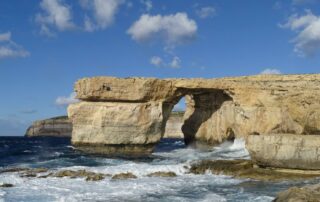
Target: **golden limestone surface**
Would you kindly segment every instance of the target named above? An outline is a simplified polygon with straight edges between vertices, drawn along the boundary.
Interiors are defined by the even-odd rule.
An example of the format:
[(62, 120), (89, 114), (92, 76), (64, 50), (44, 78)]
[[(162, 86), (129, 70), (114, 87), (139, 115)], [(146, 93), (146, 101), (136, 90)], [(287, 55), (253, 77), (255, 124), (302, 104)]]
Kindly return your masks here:
[(72, 140), (73, 144), (100, 145), (121, 145), (125, 144), (136, 145), (150, 145), (158, 143), (164, 133), (166, 123), (174, 106), (182, 97), (186, 97), (186, 111), (183, 118), (182, 130), (186, 143), (201, 142), (208, 144), (216, 144), (228, 139), (241, 137), (245, 138), (252, 134), (258, 135), (281, 134), (320, 135), (320, 74), (310, 74), (308, 75), (264, 75), (210, 79), (179, 79), (131, 78), (97, 77), (80, 79), (75, 85), (75, 91), (80, 102), (69, 106), (68, 114), (73, 124)]

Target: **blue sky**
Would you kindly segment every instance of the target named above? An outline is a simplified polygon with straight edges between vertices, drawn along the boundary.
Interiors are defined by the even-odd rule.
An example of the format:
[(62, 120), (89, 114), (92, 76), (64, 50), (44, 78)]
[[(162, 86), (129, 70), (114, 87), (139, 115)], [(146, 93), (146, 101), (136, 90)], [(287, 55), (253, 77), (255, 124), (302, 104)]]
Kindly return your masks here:
[(35, 120), (66, 114), (66, 104), (74, 102), (73, 93), (73, 84), (78, 78), (102, 75), (122, 77), (136, 76), (165, 78), (166, 77), (197, 77), (212, 78), (230, 76), (252, 75), (263, 73), (291, 74), (298, 73), (320, 73), (320, 0), (244, 0), (240, 1), (230, 0), (105, 0), (0, 0), (0, 135), (23, 135), (27, 126)]

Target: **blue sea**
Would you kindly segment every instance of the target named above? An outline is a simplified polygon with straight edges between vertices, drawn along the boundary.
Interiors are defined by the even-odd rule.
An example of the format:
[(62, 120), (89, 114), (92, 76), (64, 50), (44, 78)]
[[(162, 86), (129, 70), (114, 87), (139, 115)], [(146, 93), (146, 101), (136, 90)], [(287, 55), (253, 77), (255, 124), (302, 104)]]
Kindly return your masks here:
[[(277, 193), (292, 186), (299, 186), (316, 182), (318, 180), (306, 181), (263, 182), (247, 179), (237, 179), (227, 176), (208, 173), (201, 175), (188, 174), (188, 168), (191, 164), (204, 159), (222, 159), (249, 158), (248, 153), (245, 149), (243, 140), (237, 139), (233, 142), (228, 142), (204, 151), (186, 147), (182, 139), (163, 139), (152, 154), (148, 157), (138, 158), (88, 155), (79, 151), (72, 147), (69, 139), (52, 138), (0, 137), (0, 170), (10, 167), (25, 167), (36, 168), (43, 167), (48, 168), (52, 171), (65, 170), (78, 170), (83, 169), (100, 173), (113, 174), (125, 172), (131, 172), (136, 175), (137, 179), (120, 180), (116, 181), (112, 180), (108, 177), (101, 181), (93, 182), (88, 182), (81, 178), (72, 179), (68, 178), (21, 178), (18, 173), (0, 173), (0, 183), (10, 183), (15, 186), (11, 188), (0, 188), (0, 201), (18, 201), (35, 202), (64, 201), (68, 202), (79, 201), (151, 201), (166, 201), (170, 202), (181, 201), (191, 202), (198, 201), (206, 202), (239, 201), (272, 201)], [(157, 171), (171, 171), (176, 173), (177, 177), (172, 178), (154, 177), (149, 177), (145, 175)]]

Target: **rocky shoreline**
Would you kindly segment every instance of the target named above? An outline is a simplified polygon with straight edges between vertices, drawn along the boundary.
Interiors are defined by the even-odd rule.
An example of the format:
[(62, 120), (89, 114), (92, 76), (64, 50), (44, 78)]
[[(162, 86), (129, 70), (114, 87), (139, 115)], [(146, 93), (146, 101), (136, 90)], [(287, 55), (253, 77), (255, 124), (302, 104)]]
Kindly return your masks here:
[[(28, 136), (47, 133), (63, 136), (64, 132), (57, 133), (54, 129), (72, 128), (72, 144), (79, 149), (89, 153), (106, 154), (119, 154), (123, 153), (133, 155), (152, 153), (154, 146), (164, 137), (183, 137), (186, 144), (191, 145), (198, 143), (209, 145), (215, 145), (238, 138), (244, 138), (251, 160), (242, 159), (232, 160), (206, 160), (192, 164), (188, 172), (192, 174), (204, 174), (209, 171), (214, 174), (229, 175), (236, 178), (247, 178), (264, 181), (277, 181), (316, 178), (320, 176), (320, 74), (315, 74), (309, 75), (268, 75), (215, 79), (173, 79), (101, 77), (85, 78), (76, 82), (75, 89), (79, 103), (71, 104), (68, 108), (69, 122), (56, 124), (49, 120), (38, 122), (28, 129)], [(301, 196), (310, 199), (318, 198), (319, 190), (318, 186), (301, 188), (292, 188), (280, 194), (275, 201), (302, 201)], [(89, 180), (102, 180), (107, 175), (83, 171), (65, 171), (71, 175), (79, 175)], [(183, 96), (186, 100), (186, 113), (171, 113), (174, 106)], [(120, 173), (111, 179), (134, 179), (137, 177), (131, 173)], [(147, 176), (167, 176), (174, 177), (175, 173), (151, 173)], [(301, 193), (300, 197), (294, 192)]]

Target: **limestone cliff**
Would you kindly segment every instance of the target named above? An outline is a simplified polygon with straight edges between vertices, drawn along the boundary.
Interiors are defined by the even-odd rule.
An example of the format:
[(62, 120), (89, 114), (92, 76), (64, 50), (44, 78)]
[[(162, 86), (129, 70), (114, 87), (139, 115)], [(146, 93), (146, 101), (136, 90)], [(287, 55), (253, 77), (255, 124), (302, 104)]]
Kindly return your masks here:
[(25, 135), (28, 137), (39, 137), (37, 136), (46, 137), (71, 137), (72, 129), (72, 125), (67, 116), (59, 116), (61, 117), (57, 117), (44, 120), (36, 121), (28, 128)]
[(199, 141), (211, 144), (219, 143), (227, 139), (232, 139), (236, 137), (246, 137), (251, 134), (280, 134), (284, 133), (320, 135), (320, 74), (311, 74), (309, 75), (263, 75), (215, 79), (166, 79), (144, 78), (125, 78), (103, 77), (85, 78), (78, 81), (75, 85), (77, 96), (82, 102), (71, 105), (68, 109), (68, 114), (73, 123), (72, 143), (76, 144), (101, 145), (121, 145), (125, 144), (136, 145), (156, 144), (164, 134), (166, 123), (173, 107), (182, 97), (186, 95), (187, 107), (182, 128), (187, 143)]

